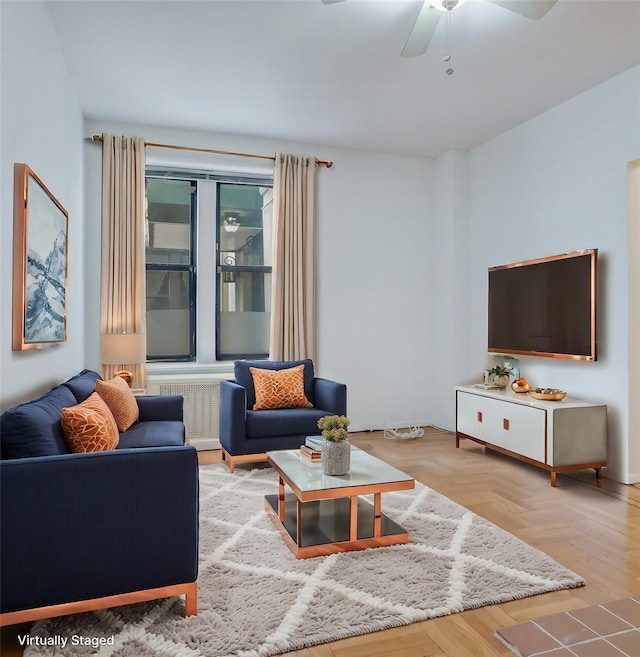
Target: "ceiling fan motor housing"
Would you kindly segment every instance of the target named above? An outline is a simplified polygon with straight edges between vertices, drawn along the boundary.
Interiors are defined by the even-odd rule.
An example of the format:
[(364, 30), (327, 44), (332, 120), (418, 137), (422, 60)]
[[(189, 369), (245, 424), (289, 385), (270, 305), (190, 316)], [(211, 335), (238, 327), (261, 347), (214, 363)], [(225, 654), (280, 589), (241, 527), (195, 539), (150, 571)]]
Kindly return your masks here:
[(461, 5), (464, 0), (432, 0), (431, 4), (434, 8), (439, 9), (445, 11), (450, 11), (457, 7), (457, 6)]

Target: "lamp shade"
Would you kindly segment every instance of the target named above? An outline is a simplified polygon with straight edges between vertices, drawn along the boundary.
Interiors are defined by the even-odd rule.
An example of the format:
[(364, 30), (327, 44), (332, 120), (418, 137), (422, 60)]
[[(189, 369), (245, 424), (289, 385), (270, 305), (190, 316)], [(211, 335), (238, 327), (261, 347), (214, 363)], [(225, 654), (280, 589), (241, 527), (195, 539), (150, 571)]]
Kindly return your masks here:
[(101, 334), (101, 363), (108, 365), (121, 365), (143, 363), (146, 359), (146, 344), (145, 335), (141, 333), (114, 333), (114, 334)]

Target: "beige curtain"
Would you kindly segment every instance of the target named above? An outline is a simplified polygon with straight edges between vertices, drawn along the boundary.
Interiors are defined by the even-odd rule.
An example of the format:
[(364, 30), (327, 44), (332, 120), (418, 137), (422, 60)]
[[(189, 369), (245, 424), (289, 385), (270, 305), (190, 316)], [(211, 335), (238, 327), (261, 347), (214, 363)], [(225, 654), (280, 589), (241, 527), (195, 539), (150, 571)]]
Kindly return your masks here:
[(276, 153), (274, 173), (274, 192), (273, 213), (274, 219), (270, 349), (270, 360), (294, 360), (304, 358), (315, 358), (316, 269), (315, 250), (316, 159), (312, 157), (302, 157), (286, 154)]
[[(145, 143), (142, 137), (126, 137), (103, 134), (102, 220), (101, 307), (101, 333), (145, 333), (145, 312), (146, 304), (145, 281)], [(121, 363), (134, 374), (132, 388), (146, 388), (146, 362), (138, 363)], [(103, 365), (103, 374), (108, 380), (120, 368), (116, 365)]]

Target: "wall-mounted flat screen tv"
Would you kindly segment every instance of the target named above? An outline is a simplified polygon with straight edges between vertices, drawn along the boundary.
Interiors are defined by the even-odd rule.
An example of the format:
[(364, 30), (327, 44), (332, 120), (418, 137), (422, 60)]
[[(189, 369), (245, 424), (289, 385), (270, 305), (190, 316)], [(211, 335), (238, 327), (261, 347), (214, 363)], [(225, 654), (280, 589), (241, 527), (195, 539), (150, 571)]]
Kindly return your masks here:
[(591, 361), (595, 361), (597, 357), (596, 311), (597, 295), (597, 248), (493, 267), (488, 269), (488, 351), (494, 353), (517, 354)]

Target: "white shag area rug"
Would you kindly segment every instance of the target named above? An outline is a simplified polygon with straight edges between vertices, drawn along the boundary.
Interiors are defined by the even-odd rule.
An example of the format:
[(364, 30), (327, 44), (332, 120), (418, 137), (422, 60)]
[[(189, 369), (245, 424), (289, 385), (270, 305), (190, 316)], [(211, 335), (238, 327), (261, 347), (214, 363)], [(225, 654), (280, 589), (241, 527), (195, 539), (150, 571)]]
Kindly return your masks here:
[(97, 655), (107, 657), (256, 657), (272, 655), (536, 594), (585, 585), (582, 578), (515, 537), (418, 482), (415, 490), (382, 494), (383, 511), (409, 531), (409, 544), (296, 560), (263, 508), (264, 494), (277, 493), (277, 477), (273, 469), (238, 470), (231, 476), (224, 465), (200, 467), (201, 517), (198, 616), (183, 618), (183, 599), (175, 598), (35, 622), (24, 657), (61, 657)]

